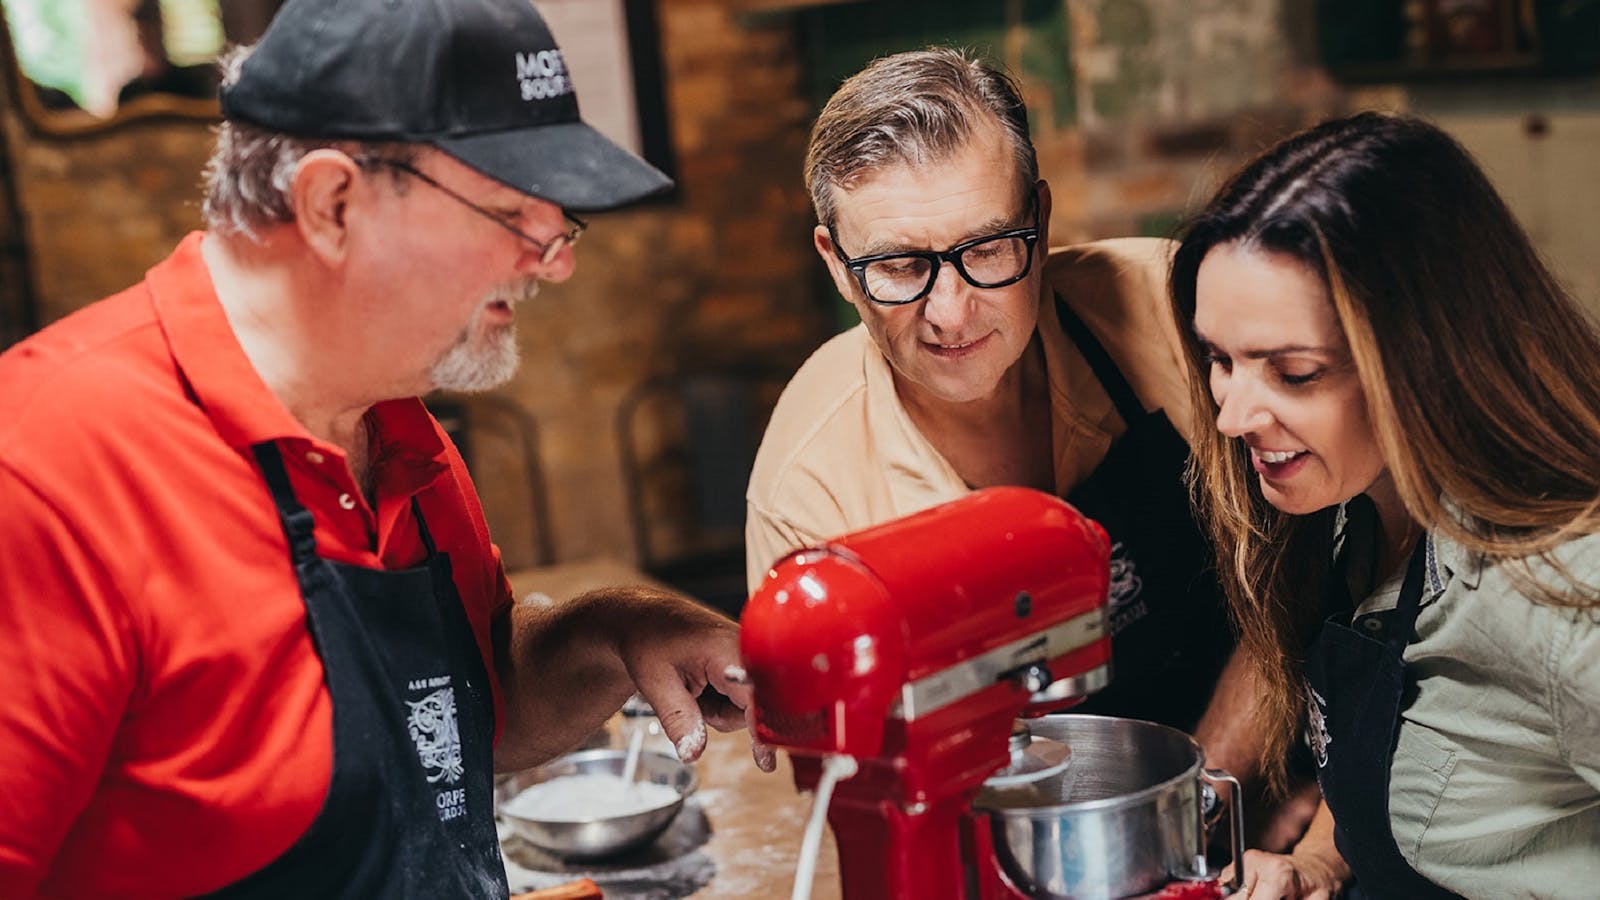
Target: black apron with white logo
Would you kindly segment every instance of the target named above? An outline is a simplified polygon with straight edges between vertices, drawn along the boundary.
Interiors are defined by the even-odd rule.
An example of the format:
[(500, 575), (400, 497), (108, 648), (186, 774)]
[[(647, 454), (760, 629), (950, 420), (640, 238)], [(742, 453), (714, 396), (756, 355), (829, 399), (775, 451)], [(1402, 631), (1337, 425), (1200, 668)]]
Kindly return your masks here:
[[(1425, 536), (1411, 555), (1396, 608), (1354, 620), (1346, 564), (1354, 551), (1348, 542), (1333, 575), (1331, 591), (1335, 613), (1326, 620), (1306, 659), (1310, 742), (1317, 758), (1319, 784), (1335, 824), (1335, 844), (1356, 878), (1345, 897), (1420, 900), (1457, 897), (1417, 872), (1405, 859), (1394, 839), (1389, 812), (1390, 770), (1399, 732), (1402, 707), (1409, 683), (1402, 653), (1411, 642), (1422, 596), (1428, 541)], [(1347, 535), (1359, 534), (1361, 529), (1347, 528)]]
[(1111, 578), (1112, 678), (1109, 686), (1071, 711), (1146, 719), (1192, 733), (1207, 705), (1235, 643), (1223, 592), (1216, 576), (1212, 548), (1194, 518), (1183, 477), (1189, 447), (1161, 410), (1147, 412), (1113, 360), (1084, 324), (1057, 295), (1056, 310), (1062, 326), (1090, 366), (1127, 427), (1093, 472), (1064, 496), (1067, 501), (1105, 528), (1112, 543)]
[(306, 833), (277, 860), (214, 896), (234, 898), (505, 898), (509, 892), (493, 820), (492, 773), (493, 712), (487, 672), (453, 581), (449, 558), (437, 550), (414, 498), (411, 505), (428, 556), (422, 565), (398, 571), (374, 570), (324, 559), (316, 554), (312, 514), (295, 498), (277, 446), (269, 441), (253, 448), (279, 512), (307, 611), (308, 626), (322, 663), (334, 710), (332, 779), (321, 811)]

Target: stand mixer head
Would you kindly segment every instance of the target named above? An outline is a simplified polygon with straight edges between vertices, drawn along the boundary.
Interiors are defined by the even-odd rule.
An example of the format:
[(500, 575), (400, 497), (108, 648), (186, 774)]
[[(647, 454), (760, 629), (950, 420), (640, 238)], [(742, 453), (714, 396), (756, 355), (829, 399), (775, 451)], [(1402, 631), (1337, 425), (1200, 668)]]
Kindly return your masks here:
[(845, 900), (1023, 898), (997, 866), (988, 831), (975, 824), (970, 802), (991, 775), (1010, 764), (1014, 720), (1067, 707), (1110, 681), (1110, 639), (1107, 621), (1109, 542), (1102, 528), (1062, 501), (1038, 491), (1007, 487), (981, 490), (953, 502), (795, 553), (776, 564), (746, 606), (742, 619), (742, 654), (755, 691), (757, 737), (791, 752), (798, 789), (815, 789), (824, 757), (841, 753), (855, 759), (860, 773), (839, 785), (828, 814), (840, 851)]

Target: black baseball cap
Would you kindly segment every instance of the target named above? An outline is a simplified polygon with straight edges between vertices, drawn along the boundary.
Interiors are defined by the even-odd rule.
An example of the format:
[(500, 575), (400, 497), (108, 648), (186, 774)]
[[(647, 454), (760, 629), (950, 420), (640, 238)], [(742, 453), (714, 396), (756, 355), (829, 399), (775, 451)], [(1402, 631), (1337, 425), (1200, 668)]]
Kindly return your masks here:
[(612, 209), (669, 189), (673, 183), (665, 174), (581, 121), (573, 82), (552, 33), (529, 0), (287, 0), (242, 66), (237, 81), (220, 93), (224, 117), (301, 137), (339, 140), (420, 142), (432, 144), (479, 172), (526, 193), (578, 212)]

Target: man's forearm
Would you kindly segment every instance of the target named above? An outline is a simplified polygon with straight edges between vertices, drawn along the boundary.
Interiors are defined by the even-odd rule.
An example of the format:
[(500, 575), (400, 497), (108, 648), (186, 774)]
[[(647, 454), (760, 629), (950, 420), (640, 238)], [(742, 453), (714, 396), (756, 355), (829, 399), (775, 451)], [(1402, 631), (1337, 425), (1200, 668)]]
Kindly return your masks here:
[(1336, 895), (1351, 878), (1351, 870), (1337, 849), (1334, 837), (1334, 821), (1330, 810), (1324, 801), (1319, 807), (1305, 835), (1290, 854), (1313, 886), (1324, 888), (1332, 895)]
[(1259, 778), (1261, 771), (1260, 749), (1262, 745), (1259, 723), (1255, 714), (1255, 679), (1242, 651), (1236, 649), (1225, 666), (1206, 710), (1196, 728), (1194, 737), (1206, 753), (1206, 766), (1226, 769), (1248, 786)]
[(704, 748), (707, 726), (721, 730), (745, 727), (749, 687), (731, 680), (726, 671), (740, 662), (738, 624), (682, 595), (643, 585), (594, 590), (555, 607), (518, 605), (494, 624), (496, 667), (505, 700), (505, 723), (495, 756), (497, 768), (508, 770), (536, 764), (567, 750), (597, 728), (637, 689), (654, 707), (658, 718), (682, 758), (692, 761)]
[(517, 604), (493, 624), (496, 668), (503, 695), (505, 719), (495, 753), (496, 769), (506, 771), (534, 766), (567, 751), (596, 729), (633, 693), (633, 686), (618, 651), (613, 630), (607, 627), (625, 603), (608, 594), (590, 593), (557, 607)]
[(1235, 650), (1219, 679), (1211, 701), (1194, 735), (1206, 753), (1206, 765), (1225, 769), (1239, 779), (1249, 806), (1247, 845), (1277, 853), (1283, 852), (1303, 836), (1320, 797), (1314, 781), (1293, 786), (1286, 797), (1274, 797), (1263, 782), (1263, 728), (1268, 726), (1257, 718), (1256, 699), (1258, 694), (1255, 674), (1240, 650)]

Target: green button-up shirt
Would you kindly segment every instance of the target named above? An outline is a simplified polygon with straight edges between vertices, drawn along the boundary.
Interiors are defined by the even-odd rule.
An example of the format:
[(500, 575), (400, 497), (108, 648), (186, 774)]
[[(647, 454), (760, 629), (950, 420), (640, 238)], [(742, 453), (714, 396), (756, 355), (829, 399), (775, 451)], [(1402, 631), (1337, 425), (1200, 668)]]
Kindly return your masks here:
[[(1600, 896), (1600, 610), (1581, 610), (1534, 603), (1505, 565), (1484, 566), (1482, 557), (1439, 535), (1429, 535), (1425, 586), (1414, 639), (1403, 654), (1416, 691), (1404, 709), (1390, 776), (1391, 824), (1400, 851), (1418, 872), (1456, 893), (1473, 898), (1552, 897), (1591, 898)], [(1600, 534), (1565, 543), (1554, 555), (1578, 584), (1600, 585)], [(1403, 575), (1400, 571), (1358, 607), (1355, 619), (1396, 606)], [(1533, 571), (1546, 583), (1568, 583), (1542, 562)]]

